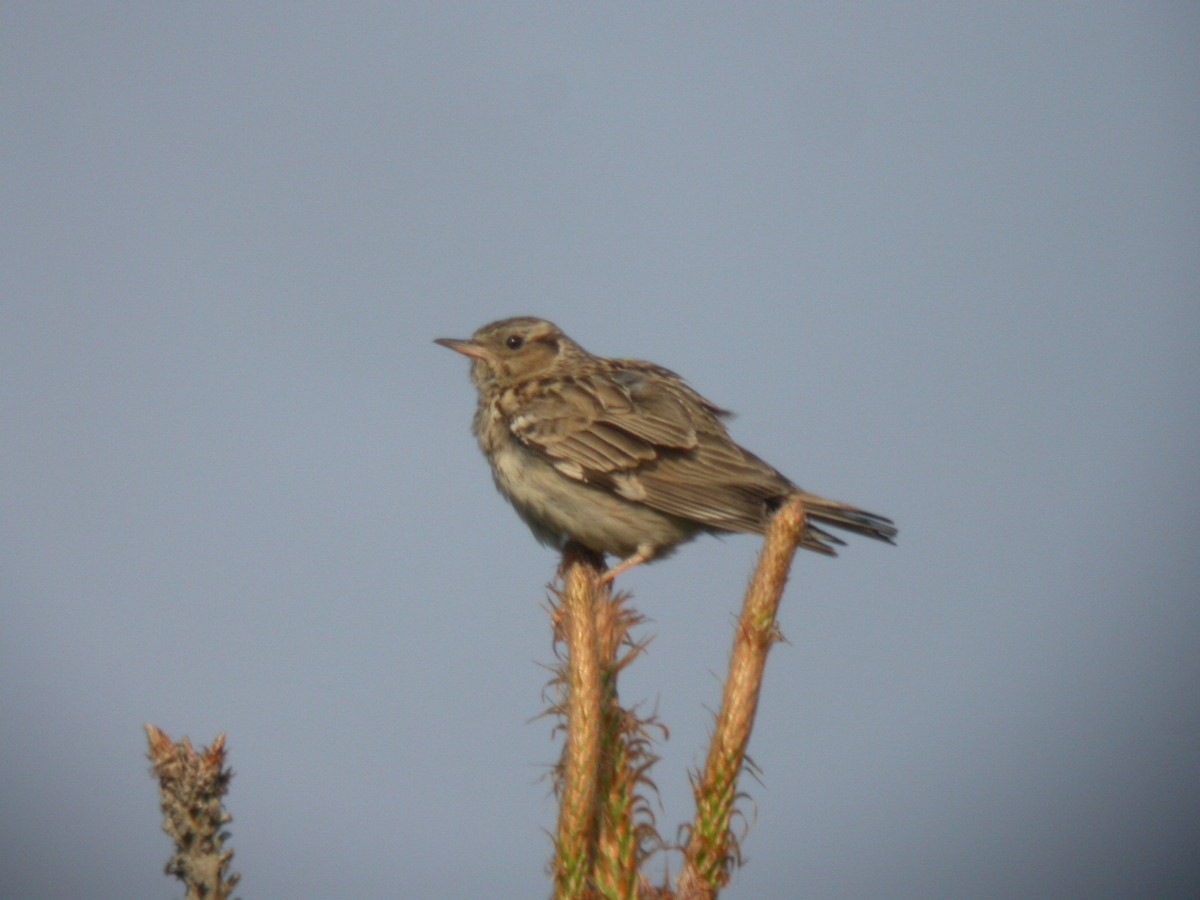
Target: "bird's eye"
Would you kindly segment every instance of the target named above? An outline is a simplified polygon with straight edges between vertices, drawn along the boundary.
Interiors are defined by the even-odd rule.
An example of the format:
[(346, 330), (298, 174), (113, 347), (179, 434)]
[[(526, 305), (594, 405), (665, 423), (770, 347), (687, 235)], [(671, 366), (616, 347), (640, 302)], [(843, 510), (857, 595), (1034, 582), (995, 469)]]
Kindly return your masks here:
[(517, 350), (522, 346), (524, 342), (523, 338), (518, 335), (512, 335), (507, 338), (505, 342), (507, 347), (512, 350)]

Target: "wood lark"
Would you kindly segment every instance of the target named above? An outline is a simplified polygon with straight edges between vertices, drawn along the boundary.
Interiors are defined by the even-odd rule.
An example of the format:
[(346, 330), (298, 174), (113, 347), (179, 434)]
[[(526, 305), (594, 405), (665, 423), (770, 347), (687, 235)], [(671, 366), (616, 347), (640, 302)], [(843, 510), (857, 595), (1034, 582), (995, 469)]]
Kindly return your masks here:
[(843, 541), (815, 524), (837, 527), (892, 544), (898, 530), (890, 519), (803, 491), (775, 469), (731, 440), (722, 419), (731, 415), (694, 391), (675, 373), (645, 361), (601, 358), (590, 354), (549, 321), (520, 316), (487, 324), (468, 339), (439, 339), (435, 342), (472, 358), (471, 380), (480, 394), (472, 428), (491, 467), (495, 483), (541, 542), (561, 549), (569, 540), (622, 560), (601, 579), (608, 582), (630, 567), (664, 556), (700, 533), (763, 533), (772, 514), (788, 497), (800, 496), (808, 525), (799, 546), (831, 556)]

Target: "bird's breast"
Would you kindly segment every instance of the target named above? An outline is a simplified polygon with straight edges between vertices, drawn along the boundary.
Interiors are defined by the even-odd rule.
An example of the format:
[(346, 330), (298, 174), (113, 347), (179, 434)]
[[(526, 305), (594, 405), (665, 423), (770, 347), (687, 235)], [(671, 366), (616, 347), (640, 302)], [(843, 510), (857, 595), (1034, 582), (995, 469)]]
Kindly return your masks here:
[(507, 419), (496, 400), (486, 400), (481, 398), (473, 423), (473, 430), (484, 453), (490, 456), (498, 452), (513, 440), (508, 427)]

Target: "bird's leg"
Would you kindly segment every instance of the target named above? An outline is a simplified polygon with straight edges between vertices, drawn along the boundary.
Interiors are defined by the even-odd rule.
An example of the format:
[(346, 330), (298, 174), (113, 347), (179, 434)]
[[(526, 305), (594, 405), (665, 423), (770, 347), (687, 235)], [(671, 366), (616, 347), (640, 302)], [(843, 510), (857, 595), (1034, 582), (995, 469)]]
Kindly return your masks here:
[(599, 585), (609, 584), (620, 574), (639, 565), (650, 561), (654, 555), (653, 548), (640, 547), (637, 551), (603, 574), (598, 580)]

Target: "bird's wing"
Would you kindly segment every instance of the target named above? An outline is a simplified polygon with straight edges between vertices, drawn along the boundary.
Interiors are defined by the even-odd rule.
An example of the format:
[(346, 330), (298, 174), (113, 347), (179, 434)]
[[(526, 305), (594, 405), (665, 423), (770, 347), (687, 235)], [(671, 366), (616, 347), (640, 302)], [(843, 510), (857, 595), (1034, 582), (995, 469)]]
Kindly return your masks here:
[(543, 382), (511, 420), (511, 432), (523, 445), (547, 458), (564, 476), (609, 489), (628, 500), (722, 530), (761, 531), (767, 515), (766, 502), (787, 492), (791, 484), (773, 468), (732, 442), (717, 416), (726, 414), (689, 388), (675, 374), (646, 366), (569, 382)]
[(510, 430), (525, 446), (547, 457), (565, 476), (592, 483), (610, 483), (613, 475), (634, 470), (656, 459), (661, 450), (685, 451), (697, 446), (698, 438), (685, 406), (665, 392), (636, 394), (628, 379), (594, 377), (541, 382), (524, 399), (517, 414), (510, 419)]

